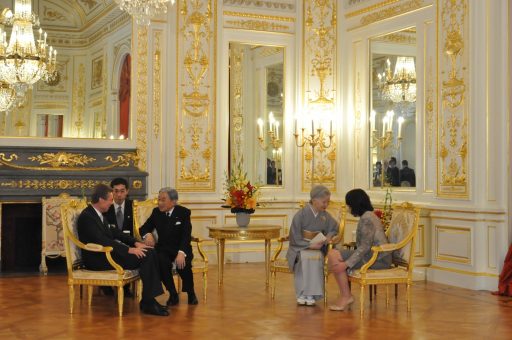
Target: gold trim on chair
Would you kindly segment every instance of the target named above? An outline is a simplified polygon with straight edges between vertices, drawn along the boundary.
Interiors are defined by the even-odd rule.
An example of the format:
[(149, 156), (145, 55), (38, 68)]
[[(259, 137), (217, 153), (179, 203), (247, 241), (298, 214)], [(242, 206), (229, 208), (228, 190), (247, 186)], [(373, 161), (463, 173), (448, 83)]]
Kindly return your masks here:
[[(137, 287), (135, 292), (140, 293), (140, 279), (138, 270), (125, 270), (112, 259), (111, 253), (113, 249), (112, 247), (104, 247), (101, 245), (92, 243), (86, 244), (82, 243), (77, 237), (76, 224), (78, 218), (80, 214), (87, 206), (85, 200), (73, 200), (61, 206), (61, 211), (62, 223), (64, 231), (64, 240), (68, 278), (70, 305), (70, 313), (73, 313), (75, 293), (74, 286), (79, 286), (84, 285), (88, 287), (88, 304), (90, 307), (92, 300), (92, 286), (110, 286), (117, 287), (118, 295), (118, 313), (121, 317), (123, 313), (124, 290), (123, 285), (135, 282)], [(113, 270), (97, 271), (82, 269), (81, 258), (81, 251), (84, 250), (104, 253), (109, 264), (114, 268)]]

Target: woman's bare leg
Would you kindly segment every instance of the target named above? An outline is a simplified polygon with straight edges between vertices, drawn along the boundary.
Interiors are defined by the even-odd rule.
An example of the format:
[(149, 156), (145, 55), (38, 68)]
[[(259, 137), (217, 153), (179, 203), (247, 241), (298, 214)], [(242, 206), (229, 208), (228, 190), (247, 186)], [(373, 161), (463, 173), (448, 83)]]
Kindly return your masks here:
[(335, 270), (336, 264), (344, 260), (338, 250), (331, 250), (328, 255), (328, 263), (330, 268), (334, 268), (332, 272), (338, 285), (340, 293), (340, 297), (337, 302), (337, 305), (341, 306), (346, 304), (352, 297), (350, 288), (348, 280), (348, 276), (346, 270), (338, 271)]

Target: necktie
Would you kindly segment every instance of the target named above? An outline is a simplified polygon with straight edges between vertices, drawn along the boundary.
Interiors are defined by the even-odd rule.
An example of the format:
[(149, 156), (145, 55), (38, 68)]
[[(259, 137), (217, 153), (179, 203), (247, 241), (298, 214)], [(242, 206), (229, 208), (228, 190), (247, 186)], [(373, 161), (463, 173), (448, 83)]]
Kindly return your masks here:
[(121, 229), (123, 228), (124, 216), (122, 211), (122, 207), (120, 206), (119, 206), (116, 213), (116, 219), (118, 228)]

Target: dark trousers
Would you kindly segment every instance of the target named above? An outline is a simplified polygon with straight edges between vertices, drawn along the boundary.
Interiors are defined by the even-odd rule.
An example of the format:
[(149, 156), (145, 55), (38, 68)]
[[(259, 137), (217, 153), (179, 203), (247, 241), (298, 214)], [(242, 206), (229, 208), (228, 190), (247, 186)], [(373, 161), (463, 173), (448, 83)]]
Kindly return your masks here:
[[(163, 291), (160, 280), (160, 274), (157, 254), (155, 250), (151, 249), (147, 249), (146, 256), (140, 259), (136, 256), (131, 254), (121, 255), (113, 252), (112, 256), (115, 262), (125, 269), (139, 269), (139, 274), (143, 283), (142, 298), (142, 302), (151, 302), (157, 296), (163, 294)], [(94, 261), (94, 263), (85, 263), (87, 268), (93, 270), (112, 270), (113, 268), (104, 257), (104, 261)]]
[[(172, 275), (172, 263), (175, 259), (178, 253), (176, 253), (161, 249), (157, 250), (160, 272), (160, 276), (162, 281), (164, 285), (170, 293), (176, 293), (176, 289)], [(183, 283), (182, 287), (182, 291), (189, 293), (194, 292), (194, 286), (192, 268), (192, 256), (187, 256), (185, 259), (185, 265), (183, 269), (176, 269), (181, 278)]]

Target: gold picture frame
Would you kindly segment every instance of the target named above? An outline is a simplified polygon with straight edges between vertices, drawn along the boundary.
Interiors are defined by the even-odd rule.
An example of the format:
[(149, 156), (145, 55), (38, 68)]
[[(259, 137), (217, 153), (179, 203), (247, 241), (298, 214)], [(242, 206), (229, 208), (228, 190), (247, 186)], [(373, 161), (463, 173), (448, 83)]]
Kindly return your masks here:
[(91, 85), (91, 89), (93, 90), (101, 87), (102, 86), (103, 78), (103, 55), (92, 60)]

